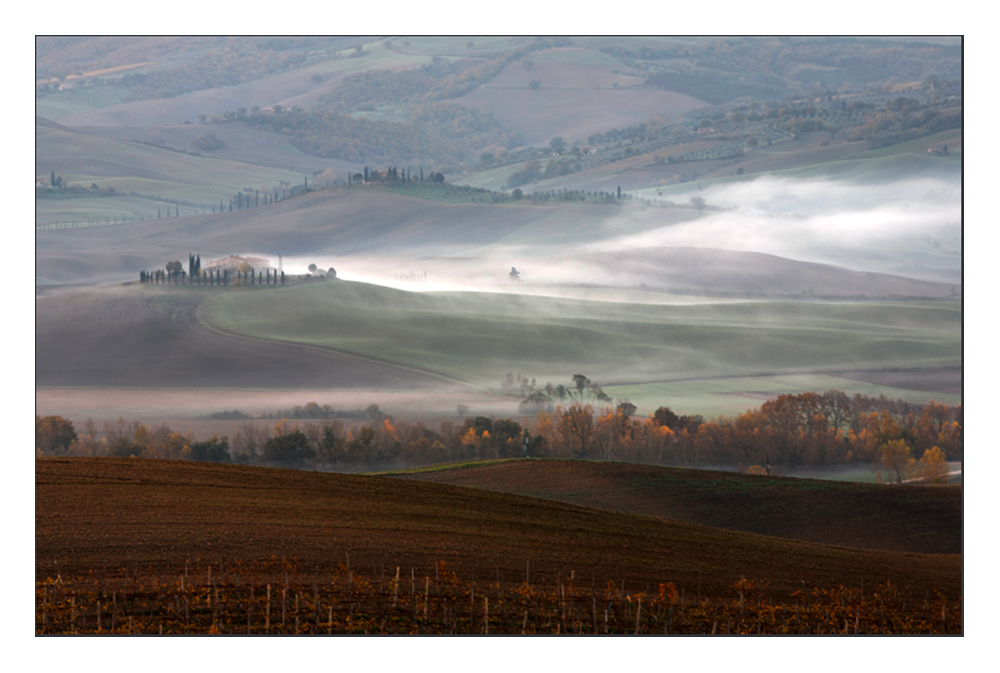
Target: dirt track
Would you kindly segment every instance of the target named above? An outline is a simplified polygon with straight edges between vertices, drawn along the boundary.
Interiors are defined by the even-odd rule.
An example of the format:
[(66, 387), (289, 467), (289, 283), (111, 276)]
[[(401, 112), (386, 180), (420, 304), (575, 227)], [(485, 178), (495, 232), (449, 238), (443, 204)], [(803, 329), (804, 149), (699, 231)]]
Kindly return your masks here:
[(236, 388), (380, 388), (409, 389), (441, 386), (440, 380), (389, 364), (372, 362), (335, 352), (309, 347), (229, 337), (207, 329), (196, 320), (195, 311), (204, 294), (186, 287), (176, 291), (155, 291), (119, 286), (65, 293), (36, 299), (36, 387), (133, 387), (152, 388), (189, 387)]

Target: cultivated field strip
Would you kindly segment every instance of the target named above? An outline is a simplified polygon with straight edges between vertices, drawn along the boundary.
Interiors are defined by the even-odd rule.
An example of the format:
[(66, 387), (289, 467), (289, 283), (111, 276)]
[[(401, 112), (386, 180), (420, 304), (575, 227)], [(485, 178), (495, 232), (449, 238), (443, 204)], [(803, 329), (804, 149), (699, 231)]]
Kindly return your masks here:
[(169, 572), (125, 567), (116, 575), (47, 578), (36, 583), (35, 634), (228, 634), (237, 635), (380, 634), (582, 635), (793, 634), (962, 634), (962, 602), (946, 600), (940, 593), (927, 592), (921, 600), (889, 583), (864, 589), (799, 590), (785, 601), (773, 599), (766, 582), (742, 579), (730, 586), (730, 596), (715, 599), (688, 593), (669, 582), (639, 587), (609, 581), (602, 585), (581, 586), (574, 573), (532, 578), (529, 566), (522, 577), (498, 573), (462, 581), (443, 560), (428, 568), (378, 567), (367, 574), (351, 566), (349, 558), (330, 572), (312, 574), (283, 558), (248, 564), (227, 560), (186, 562)]
[(958, 554), (962, 551), (962, 487), (894, 486), (762, 476), (636, 464), (584, 461), (516, 459), (451, 468), (433, 468), (394, 473), (404, 478), (515, 493), (588, 506), (765, 535), (859, 548), (904, 552)]
[(690, 595), (723, 599), (741, 578), (764, 581), (773, 600), (787, 601), (795, 591), (869, 588), (888, 583), (919, 598), (939, 592), (951, 603), (960, 599), (962, 588), (961, 556), (869, 551), (780, 539), (485, 490), (377, 476), (357, 476), (177, 461), (102, 459), (37, 459), (36, 464), (36, 581), (94, 573), (94, 577), (119, 576), (121, 568), (139, 565), (143, 573), (171, 575), (189, 559), (238, 560), (251, 565), (274, 557), (293, 560), (304, 572), (331, 573), (347, 560), (371, 579), (379, 566), (429, 568), (444, 560), (463, 582), (492, 576), (520, 577), (527, 566), (536, 582), (573, 572), (579, 585), (600, 587), (609, 582), (644, 588), (670, 582)]

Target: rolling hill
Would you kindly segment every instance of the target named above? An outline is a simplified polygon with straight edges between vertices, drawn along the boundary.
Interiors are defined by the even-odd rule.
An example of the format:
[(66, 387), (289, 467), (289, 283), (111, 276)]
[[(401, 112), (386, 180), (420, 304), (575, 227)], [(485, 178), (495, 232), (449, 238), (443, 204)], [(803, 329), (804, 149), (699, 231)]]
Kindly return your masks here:
[(44, 387), (241, 388), (301, 389), (318, 388), (442, 389), (441, 379), (387, 363), (376, 362), (329, 350), (265, 340), (239, 339), (209, 330), (196, 319), (196, 311), (205, 294), (190, 287), (166, 293), (140, 288), (113, 287), (62, 293), (38, 301), (36, 309), (36, 385)]
[(939, 591), (951, 601), (961, 596), (961, 557), (861, 550), (761, 536), (490, 491), (383, 477), (325, 474), (272, 469), (136, 459), (40, 459), (36, 461), (36, 577), (93, 573), (108, 577), (129, 566), (166, 574), (182, 572), (186, 561), (208, 559), (250, 563), (282, 556), (316, 573), (334, 570), (347, 559), (357, 569), (400, 566), (427, 569), (443, 559), (463, 580), (473, 576), (522, 578), (527, 564), (536, 584), (572, 570), (580, 585), (624, 582), (635, 587), (672, 580), (690, 596), (721, 597), (731, 595), (731, 586), (743, 577), (763, 580), (778, 600), (801, 588), (872, 587), (887, 581), (916, 595)]
[(218, 293), (202, 304), (198, 317), (213, 327), (232, 334), (331, 348), (399, 363), (483, 386), (495, 385), (508, 371), (523, 372), (542, 381), (559, 381), (580, 370), (604, 383), (839, 370), (849, 368), (956, 366), (960, 361), (959, 334), (960, 306), (948, 304), (843, 304), (763, 302), (687, 305), (620, 304), (506, 294), (460, 293), (408, 293), (367, 284), (340, 282), (247, 293)]
[[(416, 265), (432, 272), (432, 281), (461, 287), (484, 273), (483, 260), (496, 259), (498, 281), (505, 280), (504, 264), (530, 269), (524, 280), (541, 284), (635, 287), (643, 284), (662, 290), (761, 296), (793, 295), (949, 298), (955, 293), (954, 284), (934, 283), (870, 272), (879, 264), (900, 264), (911, 258), (951, 273), (956, 256), (931, 246), (929, 237), (902, 234), (892, 241), (908, 246), (898, 253), (881, 247), (871, 262), (863, 256), (875, 254), (865, 242), (848, 239), (829, 255), (836, 257), (858, 253), (861, 268), (831, 267), (816, 240), (815, 226), (806, 221), (801, 235), (794, 230), (795, 220), (784, 217), (788, 255), (777, 255), (751, 250), (709, 250), (714, 246), (732, 247), (738, 243), (724, 239), (739, 226), (740, 213), (713, 219), (714, 211), (701, 214), (691, 207), (631, 207), (589, 203), (501, 204), (437, 201), (376, 188), (320, 191), (246, 210), (60, 230), (37, 231), (36, 273), (40, 283), (125, 281), (136, 277), (140, 268), (156, 268), (193, 250), (208, 258), (250, 253), (271, 257), (298, 257), (303, 268), (310, 262), (339, 268), (359, 279), (378, 266), (386, 277), (394, 271), (389, 264)], [(89, 199), (100, 209), (105, 197)], [(226, 178), (236, 185), (241, 177), (234, 174)], [(796, 260), (797, 256), (811, 258), (812, 265)], [(55, 205), (63, 203), (60, 199), (41, 199)], [(775, 245), (764, 240), (759, 246), (766, 249)], [(220, 160), (204, 159), (211, 166)]]
[(809, 479), (766, 477), (720, 472), (618, 463), (548, 460), (511, 460), (454, 467), (444, 466), (393, 474), (403, 478), (514, 493), (581, 505), (770, 536), (851, 547), (915, 553), (957, 554), (962, 552), (962, 496), (961, 487), (883, 486), (866, 484), (817, 482)]

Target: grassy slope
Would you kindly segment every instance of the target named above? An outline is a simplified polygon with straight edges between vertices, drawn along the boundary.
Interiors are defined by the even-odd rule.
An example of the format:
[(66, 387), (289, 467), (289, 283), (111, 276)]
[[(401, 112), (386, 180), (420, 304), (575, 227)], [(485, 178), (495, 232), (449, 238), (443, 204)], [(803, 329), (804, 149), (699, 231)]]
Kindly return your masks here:
[[(860, 151), (866, 146), (862, 143), (848, 143), (854, 150), (843, 156), (837, 154), (837, 145), (821, 148), (809, 146), (800, 149), (797, 142), (785, 143), (748, 152), (744, 161), (738, 165), (745, 167), (745, 175), (729, 175), (707, 176), (697, 182), (703, 187), (713, 184), (750, 181), (763, 174), (779, 177), (809, 180), (843, 180), (866, 184), (887, 184), (898, 180), (925, 177), (950, 178), (961, 174), (961, 145), (962, 131), (957, 129), (881, 149)], [(669, 198), (678, 194), (687, 194), (692, 188), (691, 183), (636, 190), (637, 195), (649, 197), (658, 196)], [(946, 157), (928, 155), (927, 147), (939, 147), (948, 143), (951, 153)], [(827, 134), (808, 134), (814, 136), (824, 136)]]
[(550, 460), (514, 460), (397, 474), (409, 478), (546, 498), (576, 504), (785, 538), (862, 548), (925, 553), (962, 553), (962, 493), (960, 487), (884, 486), (787, 478), (769, 478), (738, 474), (620, 463)]
[[(279, 254), (290, 255), (412, 254), (432, 256), (467, 254), (526, 228), (545, 241), (557, 244), (582, 234), (598, 236), (608, 219), (615, 215), (614, 209), (581, 206), (553, 207), (471, 204), (444, 204), (373, 189), (330, 193), (319, 192), (244, 211), (129, 224), (122, 227), (40, 233), (37, 238), (37, 273), (45, 277), (91, 281), (96, 273), (109, 277), (116, 272), (119, 281), (134, 278), (141, 264), (159, 266), (192, 250), (199, 251), (204, 259), (236, 253), (254, 252), (274, 259)], [(117, 254), (133, 259), (141, 254), (147, 261), (119, 264), (113, 259)], [(570, 231), (567, 223), (578, 224), (584, 231)], [(63, 263), (72, 257), (72, 266)]]
[[(119, 192), (135, 192), (140, 195), (175, 200), (207, 209), (222, 199), (228, 200), (244, 187), (267, 190), (284, 181), (297, 185), (303, 176), (294, 172), (204, 156), (194, 156), (138, 143), (97, 137), (50, 126), (36, 125), (36, 173), (47, 178), (52, 171), (63, 178), (64, 182), (88, 187), (93, 183), (104, 189), (113, 187)], [(51, 221), (58, 208), (65, 208), (67, 199), (42, 199), (36, 200), (38, 222)], [(71, 200), (78, 209), (94, 213), (93, 217), (104, 216), (108, 208), (103, 199), (82, 197)]]
[(136, 563), (144, 569), (176, 570), (187, 560), (202, 558), (250, 561), (283, 556), (310, 570), (333, 569), (349, 555), (352, 566), (362, 569), (396, 566), (426, 568), (443, 559), (460, 575), (521, 577), (529, 562), (533, 581), (574, 570), (580, 584), (624, 581), (632, 586), (673, 580), (690, 595), (724, 596), (741, 577), (767, 580), (775, 598), (806, 587), (873, 586), (888, 580), (919, 595), (936, 589), (952, 600), (961, 595), (961, 556), (933, 556), (857, 550), (746, 534), (527, 497), (397, 479), (138, 459), (41, 459), (36, 462), (36, 576), (42, 578), (55, 572), (111, 572)]
[[(200, 124), (144, 127), (127, 126), (117, 127), (93, 127), (80, 130), (84, 133), (123, 140), (133, 140), (146, 143), (158, 144), (178, 150), (197, 152), (214, 158), (291, 171), (296, 174), (312, 176), (316, 171), (332, 170), (337, 179), (345, 180), (347, 168), (358, 169), (356, 165), (342, 160), (316, 157), (304, 154), (290, 143), (291, 136), (259, 130), (238, 122), (221, 122), (204, 125)], [(194, 143), (197, 139), (208, 134), (213, 134), (227, 145), (223, 148), (209, 152), (197, 149)], [(316, 180), (310, 176), (311, 184)]]
[[(81, 290), (39, 299), (36, 304), (36, 386), (128, 387), (150, 389), (234, 388), (331, 388), (344, 389), (372, 387), (403, 391), (415, 389), (427, 391), (440, 386), (441, 381), (402, 368), (361, 360), (340, 353), (275, 342), (237, 339), (210, 331), (194, 319), (197, 305), (212, 288), (134, 286)], [(229, 404), (226, 395), (216, 398), (214, 405)], [(210, 395), (205, 404), (213, 405)]]
[(671, 381), (606, 386), (603, 391), (616, 400), (627, 400), (636, 405), (640, 414), (651, 413), (661, 406), (667, 406), (679, 414), (700, 414), (709, 419), (719, 415), (732, 417), (759, 406), (765, 401), (783, 394), (797, 394), (835, 389), (875, 397), (883, 395), (891, 399), (901, 398), (915, 404), (925, 404), (931, 401), (953, 406), (962, 402), (961, 390), (954, 390), (954, 380), (961, 377), (961, 367), (909, 370), (914, 381), (898, 384), (872, 384), (848, 375), (810, 374), (734, 377), (725, 377), (714, 379)]
[[(619, 185), (625, 191), (648, 198), (670, 198), (675, 194), (687, 194), (696, 185), (704, 186), (751, 180), (763, 174), (806, 179), (842, 179), (882, 183), (909, 177), (953, 175), (961, 169), (961, 129), (944, 132), (899, 145), (868, 151), (864, 142), (821, 144), (830, 137), (826, 132), (805, 133), (799, 139), (749, 151), (739, 161), (721, 160), (654, 164), (655, 158), (700, 148), (697, 144), (664, 147), (656, 151), (606, 164), (578, 173), (540, 181), (521, 187), (525, 192), (553, 189), (576, 189), (614, 192)], [(507, 177), (522, 165), (511, 165), (461, 177), (458, 182), (479, 187), (505, 190)], [(930, 156), (927, 147), (940, 148), (944, 144), (949, 145), (949, 157)], [(695, 183), (688, 176), (693, 174), (698, 176)]]
[(859, 368), (957, 366), (960, 362), (960, 305), (923, 303), (818, 304), (765, 302), (684, 306), (657, 306), (579, 301), (509, 295), (463, 294), (415, 294), (355, 283), (338, 282), (280, 291), (217, 295), (203, 304), (198, 317), (218, 329), (255, 337), (318, 345), (402, 363), (480, 385), (493, 386), (507, 372), (520, 372), (544, 380), (561, 381), (580, 371), (605, 384), (681, 378)]

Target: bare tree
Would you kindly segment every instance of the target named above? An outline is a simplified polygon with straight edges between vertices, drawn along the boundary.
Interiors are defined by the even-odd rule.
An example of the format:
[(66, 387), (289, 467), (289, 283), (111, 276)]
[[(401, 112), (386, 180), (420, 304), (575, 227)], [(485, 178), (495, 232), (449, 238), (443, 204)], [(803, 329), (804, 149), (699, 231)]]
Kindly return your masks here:
[(114, 421), (104, 421), (102, 425), (102, 433), (109, 444), (114, 444), (124, 442), (131, 442), (134, 438), (136, 432), (142, 424), (136, 420), (128, 420), (121, 416)]
[(234, 455), (247, 455), (251, 461), (259, 457), (262, 453), (264, 444), (270, 436), (270, 432), (268, 427), (252, 423), (247, 423), (235, 433), (232, 442), (232, 446)]
[(564, 440), (571, 449), (575, 457), (584, 459), (587, 455), (594, 430), (593, 408), (589, 404), (585, 405), (575, 403), (561, 414), (558, 429)]

